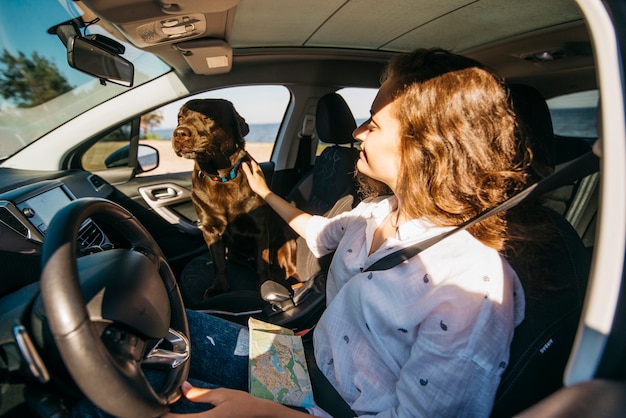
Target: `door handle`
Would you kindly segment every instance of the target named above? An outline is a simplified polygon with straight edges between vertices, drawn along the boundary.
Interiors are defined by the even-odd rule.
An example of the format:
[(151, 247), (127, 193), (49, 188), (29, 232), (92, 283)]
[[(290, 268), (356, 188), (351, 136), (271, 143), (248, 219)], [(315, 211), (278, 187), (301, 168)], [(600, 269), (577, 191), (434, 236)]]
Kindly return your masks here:
[(169, 223), (175, 225), (184, 232), (196, 235), (202, 233), (197, 225), (182, 217), (167, 206), (191, 201), (191, 192), (187, 189), (173, 183), (165, 183), (139, 187), (139, 193), (147, 204), (158, 214)]
[(166, 199), (170, 199), (178, 197), (178, 194), (176, 190), (171, 187), (166, 187), (166, 188), (150, 190), (155, 199), (159, 200)]
[(188, 190), (178, 185), (171, 183), (166, 183), (164, 184), (159, 184), (147, 186), (143, 186), (139, 188), (140, 194), (151, 207), (155, 208), (191, 200), (191, 192)]

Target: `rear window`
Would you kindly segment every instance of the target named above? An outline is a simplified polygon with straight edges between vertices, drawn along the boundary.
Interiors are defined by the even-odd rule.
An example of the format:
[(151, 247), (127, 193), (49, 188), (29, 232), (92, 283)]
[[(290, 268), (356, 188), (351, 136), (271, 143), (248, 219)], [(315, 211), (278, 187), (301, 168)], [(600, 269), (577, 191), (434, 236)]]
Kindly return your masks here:
[(597, 89), (589, 91), (581, 92), (555, 97), (547, 100), (551, 115), (555, 134), (560, 136), (582, 138), (590, 139), (597, 138), (597, 110), (599, 94)]

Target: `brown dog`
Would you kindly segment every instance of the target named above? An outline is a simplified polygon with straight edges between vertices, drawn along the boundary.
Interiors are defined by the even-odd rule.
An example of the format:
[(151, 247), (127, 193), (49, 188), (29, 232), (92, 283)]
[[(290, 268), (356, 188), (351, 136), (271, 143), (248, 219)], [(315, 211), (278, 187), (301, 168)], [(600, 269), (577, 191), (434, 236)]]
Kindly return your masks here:
[(192, 199), (198, 216), (201, 229), (212, 256), (215, 274), (212, 286), (205, 291), (204, 298), (229, 291), (226, 264), (227, 257), (250, 260), (254, 259), (260, 282), (270, 279), (270, 274), (276, 273), (286, 279), (292, 277), (297, 280), (295, 235), (287, 225), (250, 187), (240, 166), (251, 159), (245, 149), (245, 136), (249, 131), (247, 123), (237, 112), (230, 101), (219, 99), (195, 99), (184, 104), (178, 112), (178, 124), (173, 134), (172, 144), (177, 156), (195, 160), (192, 178)]

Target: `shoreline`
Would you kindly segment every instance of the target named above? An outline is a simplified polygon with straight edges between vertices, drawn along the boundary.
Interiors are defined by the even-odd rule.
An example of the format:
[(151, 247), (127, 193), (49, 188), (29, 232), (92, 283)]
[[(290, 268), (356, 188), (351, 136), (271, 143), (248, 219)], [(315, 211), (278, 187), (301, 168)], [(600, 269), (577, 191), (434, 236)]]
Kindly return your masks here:
[[(159, 154), (159, 164), (157, 168), (151, 171), (138, 175), (141, 176), (150, 176), (170, 173), (192, 171), (194, 164), (193, 160), (185, 159), (177, 156), (174, 152), (171, 145), (171, 141), (167, 140), (148, 140), (142, 139), (139, 143), (151, 146), (158, 150)], [(253, 158), (259, 162), (264, 162), (269, 161), (273, 149), (274, 143), (264, 142), (246, 142), (246, 149)]]

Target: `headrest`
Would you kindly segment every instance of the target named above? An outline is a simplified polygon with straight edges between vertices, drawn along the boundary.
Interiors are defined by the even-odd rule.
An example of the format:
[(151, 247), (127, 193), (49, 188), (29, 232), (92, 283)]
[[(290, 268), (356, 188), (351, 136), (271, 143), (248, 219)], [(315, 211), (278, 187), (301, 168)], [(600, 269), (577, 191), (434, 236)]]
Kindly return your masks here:
[(350, 144), (356, 142), (352, 135), (353, 132), (356, 128), (356, 123), (353, 115), (343, 97), (336, 93), (328, 93), (320, 98), (317, 105), (316, 114), (316, 130), (320, 141), (333, 144)]
[(530, 138), (533, 155), (534, 160), (544, 164), (551, 168), (555, 168), (556, 154), (556, 142), (554, 136), (552, 120), (546, 101), (540, 92), (534, 88), (528, 85), (518, 84), (510, 84), (509, 88), (514, 109), (521, 124), (525, 127), (526, 131)]

